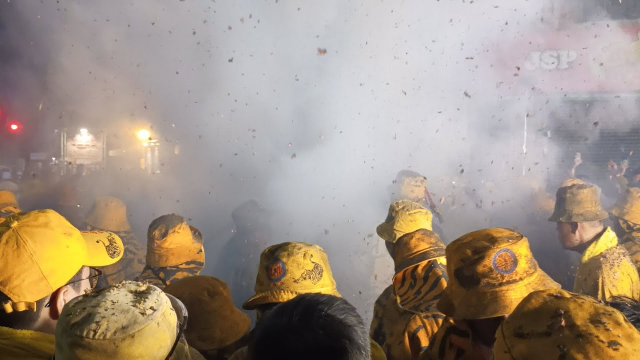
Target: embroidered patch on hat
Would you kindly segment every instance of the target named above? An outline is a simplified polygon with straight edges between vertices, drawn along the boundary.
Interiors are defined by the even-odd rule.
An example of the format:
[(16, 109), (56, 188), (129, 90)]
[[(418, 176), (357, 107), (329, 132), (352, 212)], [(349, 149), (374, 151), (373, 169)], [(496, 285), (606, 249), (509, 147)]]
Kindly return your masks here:
[(492, 262), (493, 268), (499, 273), (504, 275), (508, 275), (514, 272), (517, 267), (518, 261), (516, 255), (509, 249), (500, 249), (494, 256)]
[(108, 234), (107, 237), (108, 244), (107, 244), (101, 239), (96, 240), (97, 243), (102, 243), (103, 247), (104, 245), (108, 256), (112, 259), (114, 259), (121, 255), (121, 250), (112, 234)]
[(282, 280), (286, 274), (286, 267), (284, 263), (280, 260), (276, 260), (266, 265), (266, 272), (268, 280), (273, 283), (276, 283)]
[(312, 255), (310, 255), (309, 261), (315, 265), (310, 269), (304, 271), (298, 278), (293, 280), (295, 284), (304, 281), (309, 281), (314, 285), (318, 283), (322, 279), (324, 271), (322, 266), (315, 262), (311, 261)]

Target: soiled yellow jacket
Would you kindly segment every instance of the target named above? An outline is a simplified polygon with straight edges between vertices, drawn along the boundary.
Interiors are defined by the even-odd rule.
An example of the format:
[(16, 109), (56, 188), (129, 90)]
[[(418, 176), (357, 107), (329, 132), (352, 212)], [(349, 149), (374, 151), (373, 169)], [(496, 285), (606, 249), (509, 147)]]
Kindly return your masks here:
[(129, 231), (123, 232), (114, 232), (121, 238), (125, 248), (124, 254), (120, 261), (110, 266), (103, 268), (102, 270), (109, 284), (113, 285), (125, 280), (133, 280), (140, 275), (145, 266), (145, 251), (139, 243), (133, 232)]
[(620, 223), (621, 227), (626, 231), (625, 235), (620, 239), (620, 243), (625, 247), (638, 271), (640, 272), (640, 225), (632, 223), (622, 219), (617, 219)]
[(16, 330), (4, 327), (0, 327), (0, 359), (9, 360), (50, 360), (55, 352), (55, 339), (54, 335), (34, 331), (24, 330)]
[(616, 296), (628, 297), (634, 299), (640, 299), (640, 278), (637, 270), (625, 248), (618, 244), (618, 238), (611, 228), (607, 228), (601, 237), (590, 245), (582, 255), (581, 262), (578, 267), (574, 287), (574, 292), (588, 295), (600, 300), (607, 301)]
[[(370, 340), (371, 348), (371, 360), (386, 360), (386, 357), (379, 345), (372, 340)], [(241, 348), (232, 355), (228, 360), (248, 360), (248, 350), (246, 346)]]
[(441, 326), (445, 316), (436, 309), (436, 304), (447, 284), (446, 267), (436, 260), (430, 260), (413, 265), (394, 276), (393, 285), (389, 287), (383, 292), (375, 303), (372, 323), (370, 329), (370, 335), (374, 341), (380, 344), (389, 360), (416, 360), (427, 348), (432, 338)]

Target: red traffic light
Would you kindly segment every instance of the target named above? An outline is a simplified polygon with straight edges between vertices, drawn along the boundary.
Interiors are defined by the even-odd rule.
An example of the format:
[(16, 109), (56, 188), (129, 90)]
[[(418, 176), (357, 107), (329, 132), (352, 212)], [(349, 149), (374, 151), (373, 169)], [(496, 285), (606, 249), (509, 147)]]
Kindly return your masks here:
[(12, 123), (9, 123), (9, 130), (12, 132), (16, 132), (20, 131), (21, 127), (19, 123), (14, 122), (10, 122)]

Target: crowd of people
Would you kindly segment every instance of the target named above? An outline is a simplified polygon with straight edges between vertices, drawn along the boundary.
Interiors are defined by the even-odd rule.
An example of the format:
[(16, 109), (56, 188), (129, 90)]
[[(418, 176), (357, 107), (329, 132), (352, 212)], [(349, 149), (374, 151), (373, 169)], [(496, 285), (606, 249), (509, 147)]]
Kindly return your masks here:
[[(148, 227), (146, 252), (130, 228), (126, 204), (116, 197), (98, 197), (84, 219), (70, 219), (51, 209), (21, 209), (13, 192), (0, 190), (0, 359), (133, 359), (286, 360), (290, 359), (383, 360), (419, 360), (630, 359), (640, 359), (640, 188), (635, 180), (623, 184), (621, 199), (608, 211), (600, 204), (601, 188), (580, 179), (568, 179), (557, 191), (548, 226), (556, 228), (560, 247), (581, 254), (573, 287), (567, 290), (538, 266), (526, 235), (508, 228), (489, 228), (470, 232), (445, 245), (441, 232), (432, 221), (438, 210), (429, 203), (425, 177), (412, 171), (401, 171), (394, 184), (387, 218), (376, 229), (394, 263), (394, 277), (375, 303), (372, 323), (368, 326), (355, 308), (340, 295), (327, 253), (320, 246), (302, 242), (285, 242), (262, 248), (257, 268), (242, 268), (241, 279), (250, 276), (254, 292), (235, 300), (226, 281), (202, 274), (206, 260), (203, 234), (179, 214), (158, 216)], [(245, 212), (260, 212), (257, 203), (250, 201), (233, 214), (241, 232), (255, 233), (246, 219)]]

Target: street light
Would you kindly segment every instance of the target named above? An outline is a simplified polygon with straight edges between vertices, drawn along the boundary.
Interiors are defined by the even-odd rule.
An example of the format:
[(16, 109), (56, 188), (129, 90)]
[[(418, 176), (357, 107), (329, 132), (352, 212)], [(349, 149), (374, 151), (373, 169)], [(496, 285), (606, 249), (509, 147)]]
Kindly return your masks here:
[(151, 136), (150, 131), (146, 130), (147, 129), (142, 129), (137, 132), (137, 136), (139, 140), (144, 141), (149, 140)]

